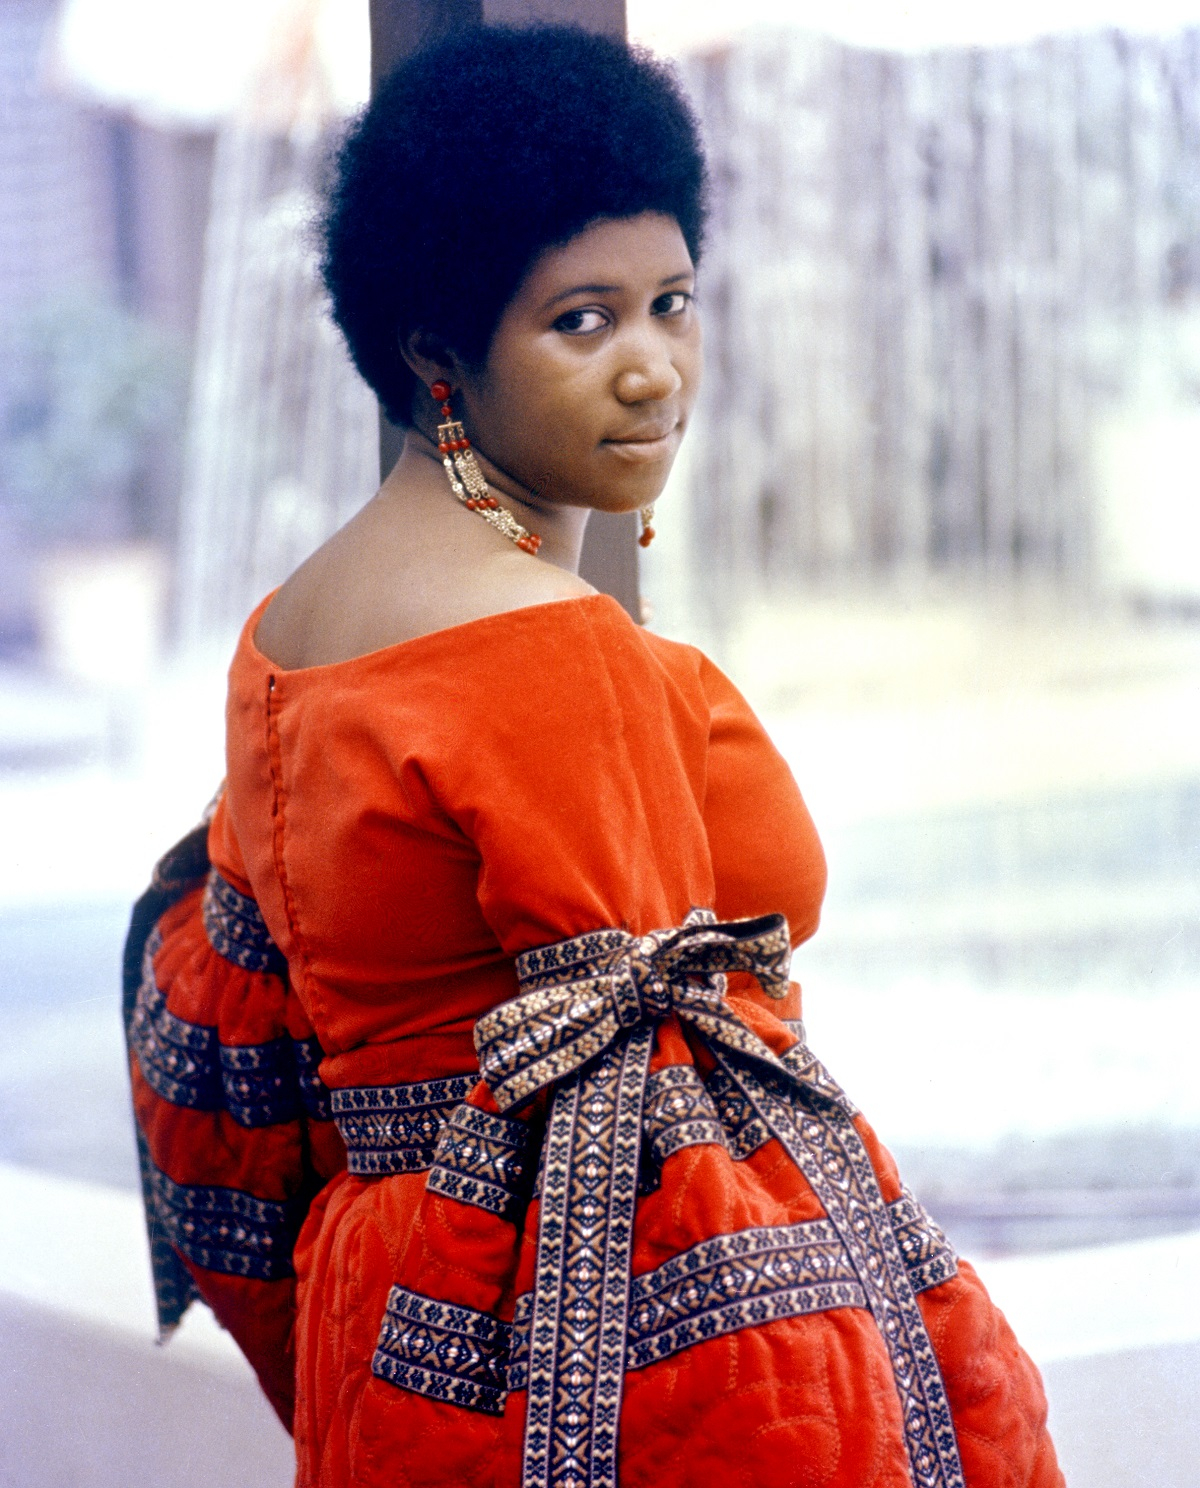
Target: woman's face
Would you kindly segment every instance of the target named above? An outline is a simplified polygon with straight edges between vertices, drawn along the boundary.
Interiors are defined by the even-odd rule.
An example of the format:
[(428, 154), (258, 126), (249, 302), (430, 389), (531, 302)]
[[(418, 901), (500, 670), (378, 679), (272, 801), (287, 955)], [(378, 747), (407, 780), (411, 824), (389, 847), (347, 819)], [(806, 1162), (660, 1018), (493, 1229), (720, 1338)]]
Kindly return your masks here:
[(540, 501), (618, 512), (632, 510), (653, 501), (663, 488), (696, 398), (701, 370), (701, 333), (693, 297), (695, 272), (682, 232), (672, 217), (648, 213), (633, 218), (598, 221), (565, 244), (542, 252), (503, 313), (481, 373), (458, 372), (463, 421), (477, 452)]

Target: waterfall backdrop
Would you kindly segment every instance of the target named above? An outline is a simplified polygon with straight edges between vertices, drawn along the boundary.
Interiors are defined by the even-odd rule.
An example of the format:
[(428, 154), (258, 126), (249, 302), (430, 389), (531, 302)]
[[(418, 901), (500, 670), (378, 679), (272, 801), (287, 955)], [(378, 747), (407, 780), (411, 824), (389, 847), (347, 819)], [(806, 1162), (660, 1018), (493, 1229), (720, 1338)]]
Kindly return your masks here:
[(1159, 406), (1194, 402), (1200, 384), (1200, 30), (1161, 38), (1115, 33), (1051, 37), (1021, 46), (948, 48), (910, 55), (860, 48), (797, 32), (760, 33), (688, 62), (687, 77), (707, 132), (714, 176), (714, 219), (702, 283), (708, 352), (706, 391), (686, 477), (694, 603), (725, 613), (745, 590), (949, 574), (1004, 583), (1027, 574), (1059, 587), (1089, 587), (1095, 578), (1098, 432), (1115, 411), (1146, 400)]
[(226, 645), (255, 604), (367, 500), (379, 483), (378, 406), (351, 364), (340, 334), (329, 318), (319, 274), (315, 229), (320, 184), (342, 122), (313, 31), (312, 7), (298, 6), (242, 105), (221, 124), (217, 135), (182, 490), (177, 561), (179, 637), (184, 646)]

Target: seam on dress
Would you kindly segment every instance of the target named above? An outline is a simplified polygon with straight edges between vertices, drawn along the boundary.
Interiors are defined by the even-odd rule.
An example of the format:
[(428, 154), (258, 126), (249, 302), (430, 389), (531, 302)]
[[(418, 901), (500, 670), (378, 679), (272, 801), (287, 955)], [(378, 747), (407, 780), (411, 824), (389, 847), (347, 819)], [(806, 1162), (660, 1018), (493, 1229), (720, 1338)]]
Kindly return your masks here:
[(289, 933), (307, 995), (315, 1003), (320, 1000), (314, 996), (316, 984), (311, 974), (311, 963), (304, 938), (299, 929), (294, 897), (286, 867), (284, 840), (286, 825), (286, 806), (287, 796), (283, 781), (282, 751), (275, 702), (275, 676), (272, 671), (267, 678), (264, 708), (267, 760), (272, 788), (272, 856)]

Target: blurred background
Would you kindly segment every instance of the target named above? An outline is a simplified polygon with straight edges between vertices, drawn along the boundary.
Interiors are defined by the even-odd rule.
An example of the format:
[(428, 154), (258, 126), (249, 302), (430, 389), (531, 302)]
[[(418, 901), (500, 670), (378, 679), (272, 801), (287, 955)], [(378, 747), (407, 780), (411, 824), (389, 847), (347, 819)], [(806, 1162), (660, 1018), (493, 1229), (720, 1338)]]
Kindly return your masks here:
[[(1044, 1366), (1077, 1488), (1200, 1484), (1200, 1438), (1172, 1403), (1200, 1390), (1200, 736), (1200, 2), (1049, 0), (1002, 7), (844, 3), (836, 22), (808, 0), (628, 0), (631, 34), (678, 58), (712, 152), (715, 215), (700, 286), (709, 360), (703, 404), (641, 566), (649, 624), (711, 652), (755, 703), (805, 791), (831, 860), (823, 930), (797, 957), (811, 1041), (896, 1152), (910, 1183), (994, 1287)], [(165, 1356), (149, 1357), (150, 1315), (116, 985), (127, 911), (159, 853), (193, 824), (222, 775), (223, 673), (236, 631), (254, 602), (365, 501), (379, 481), (377, 412), (322, 308), (310, 223), (330, 145), (368, 90), (366, 0), (210, 0), (203, 10), (139, 0), (0, 0), (0, 1011), (0, 1307), (1, 1483), (116, 1483), (152, 1468), (166, 1482), (238, 1482), (286, 1482), (286, 1447), (216, 1330), (193, 1317)], [(45, 1419), (47, 1381), (70, 1382), (80, 1426), (55, 1442), (11, 1424)], [(1099, 1432), (1095, 1415), (1109, 1397), (1123, 1401), (1121, 1431)]]

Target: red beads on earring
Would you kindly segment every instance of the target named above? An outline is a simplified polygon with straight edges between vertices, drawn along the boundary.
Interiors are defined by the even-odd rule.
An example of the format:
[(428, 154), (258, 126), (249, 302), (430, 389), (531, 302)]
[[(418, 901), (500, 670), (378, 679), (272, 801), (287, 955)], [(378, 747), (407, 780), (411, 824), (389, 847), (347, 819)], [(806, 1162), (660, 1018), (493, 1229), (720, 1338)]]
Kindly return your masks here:
[(541, 545), (541, 538), (524, 527), (491, 494), (482, 471), (476, 461), (461, 422), (454, 419), (451, 402), (452, 387), (440, 378), (431, 385), (430, 393), (441, 405), (442, 422), (438, 428), (438, 447), (454, 494), (468, 509), (477, 513), (518, 547), (532, 555), (536, 555)]
[[(451, 386), (443, 380), (437, 380), (431, 385), (430, 392), (434, 399), (441, 404), (441, 413), (444, 421), (448, 422), (452, 421), (452, 407), (449, 401), (452, 393)], [(440, 454), (447, 455), (468, 448), (469, 444), (464, 435), (463, 439), (444, 438), (439, 441), (438, 447)]]

